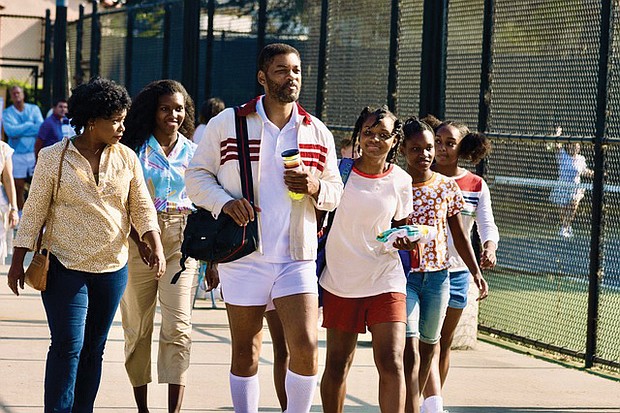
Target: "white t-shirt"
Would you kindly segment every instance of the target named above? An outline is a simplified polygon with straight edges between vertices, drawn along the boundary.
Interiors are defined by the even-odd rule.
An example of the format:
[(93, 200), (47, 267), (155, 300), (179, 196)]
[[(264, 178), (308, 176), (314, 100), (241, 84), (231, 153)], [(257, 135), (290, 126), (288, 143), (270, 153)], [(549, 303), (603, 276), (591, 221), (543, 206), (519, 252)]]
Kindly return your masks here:
[(199, 143), (202, 139), (206, 128), (206, 124), (199, 124), (196, 128), (192, 137), (192, 140), (197, 146)]
[(398, 166), (392, 165), (387, 171), (379, 175), (367, 175), (353, 168), (336, 212), (326, 245), (326, 267), (321, 276), (320, 281), (321, 286), (331, 293), (341, 297), (350, 298), (370, 297), (384, 293), (395, 292), (406, 294), (406, 280), (397, 251), (387, 252), (384, 244), (376, 240), (376, 236), (381, 232), (390, 228), (393, 220), (401, 220), (407, 217), (413, 209), (412, 200), (412, 181), (410, 176)]
[[(463, 231), (470, 239), (474, 221), (477, 225), (478, 231), (482, 244), (488, 241), (493, 241), (497, 247), (499, 240), (499, 233), (496, 225), (494, 219), (489, 188), (483, 179), (469, 171), (453, 177), (460, 189), (463, 196), (464, 203), (464, 207), (461, 212)], [(452, 238), (450, 230), (448, 233), (448, 251), (450, 267), (450, 272), (467, 270), (467, 266), (458, 254)]]
[(288, 194), (288, 190), (284, 182), (284, 165), (281, 153), (288, 149), (298, 148), (297, 141), (298, 126), (302, 119), (298, 114), (297, 106), (293, 104), (293, 112), (289, 121), (281, 130), (267, 118), (261, 98), (257, 104), (257, 112), (263, 121), (263, 133), (260, 150), (259, 195), (261, 212), (261, 222), (260, 235), (263, 248), (264, 259), (269, 262), (279, 263), (291, 261), (290, 246), (290, 217), (292, 205), (292, 201)]
[[(11, 158), (14, 152), (14, 151), (5, 141), (0, 141), (0, 172), (2, 172), (6, 163), (6, 160)], [(2, 186), (2, 191), (0, 191), (0, 212), (4, 212), (8, 211), (9, 205), (8, 197), (6, 194), (6, 189), (0, 182), (0, 186)]]

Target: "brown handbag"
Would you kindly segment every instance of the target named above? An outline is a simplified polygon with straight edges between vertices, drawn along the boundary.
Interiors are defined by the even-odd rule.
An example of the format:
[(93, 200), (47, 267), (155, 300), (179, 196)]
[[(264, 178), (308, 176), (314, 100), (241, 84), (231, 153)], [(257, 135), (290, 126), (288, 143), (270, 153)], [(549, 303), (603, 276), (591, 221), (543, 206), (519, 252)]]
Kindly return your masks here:
[[(25, 283), (34, 289), (40, 291), (45, 291), (47, 286), (47, 280), (49, 265), (49, 250), (41, 250), (42, 239), (45, 225), (44, 224), (39, 233), (36, 247), (37, 247), (32, 260), (25, 273)], [(67, 139), (67, 143), (63, 149), (60, 159), (57, 182), (54, 198), (55, 201), (59, 188), (63, 162), (69, 143)], [(52, 227), (51, 222), (48, 230), (51, 236)]]

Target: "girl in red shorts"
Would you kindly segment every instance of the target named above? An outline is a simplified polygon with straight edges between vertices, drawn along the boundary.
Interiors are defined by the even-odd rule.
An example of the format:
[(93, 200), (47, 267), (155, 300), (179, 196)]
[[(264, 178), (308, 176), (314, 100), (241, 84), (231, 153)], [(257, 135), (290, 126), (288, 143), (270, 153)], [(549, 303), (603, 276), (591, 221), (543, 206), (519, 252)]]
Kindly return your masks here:
[[(325, 369), (321, 382), (321, 393), (324, 413), (343, 412), (346, 391), (346, 378), (352, 363), (359, 333), (366, 333), (366, 325), (371, 333), (375, 361), (379, 374), (379, 404), (382, 412), (403, 412), (405, 399), (405, 382), (403, 366), (406, 314), (406, 282), (397, 251), (386, 247), (376, 239), (377, 234), (395, 225), (403, 225), (412, 208), (412, 187), (410, 175), (393, 163), (402, 139), (401, 122), (385, 106), (376, 110), (365, 108), (357, 120), (352, 137), (353, 147), (361, 149), (361, 156), (356, 159), (334, 218), (326, 246), (326, 267), (320, 277), (320, 285), (324, 288), (323, 307), (323, 325), (327, 330), (327, 356)], [(413, 243), (400, 239), (393, 246), (400, 249), (412, 249)]]

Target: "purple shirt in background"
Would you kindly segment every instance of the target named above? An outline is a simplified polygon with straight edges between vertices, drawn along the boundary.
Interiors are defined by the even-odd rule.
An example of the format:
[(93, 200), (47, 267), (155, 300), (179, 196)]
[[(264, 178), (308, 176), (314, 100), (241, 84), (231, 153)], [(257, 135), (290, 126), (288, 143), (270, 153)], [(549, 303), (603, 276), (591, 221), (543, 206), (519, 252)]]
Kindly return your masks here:
[(63, 129), (63, 125), (65, 125), (65, 131), (69, 125), (69, 120), (66, 116), (60, 119), (56, 116), (52, 114), (43, 122), (39, 130), (38, 134), (38, 138), (43, 141), (43, 147), (50, 146), (62, 140), (63, 136), (68, 135)]

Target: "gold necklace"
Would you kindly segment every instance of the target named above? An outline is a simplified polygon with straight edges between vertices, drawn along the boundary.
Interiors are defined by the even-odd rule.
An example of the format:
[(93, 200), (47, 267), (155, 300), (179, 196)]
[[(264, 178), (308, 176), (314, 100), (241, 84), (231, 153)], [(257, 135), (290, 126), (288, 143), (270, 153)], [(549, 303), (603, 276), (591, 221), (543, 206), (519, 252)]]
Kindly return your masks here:
[(79, 142), (81, 147), (81, 140), (78, 141), (76, 138), (73, 143), (75, 147), (79, 150), (84, 150), (89, 152), (93, 154), (93, 155), (97, 155), (105, 145), (102, 147), (100, 147), (96, 150), (91, 149), (85, 146), (84, 146), (81, 148), (74, 144), (77, 142)]
[[(101, 147), (94, 151), (92, 149), (85, 147), (84, 147), (80, 149), (82, 150), (84, 150), (89, 152), (93, 154), (93, 155), (97, 155), (101, 150), (102, 149)], [(79, 149), (81, 148), (77, 148)]]

